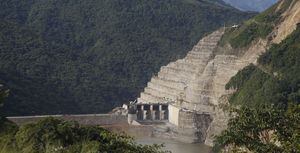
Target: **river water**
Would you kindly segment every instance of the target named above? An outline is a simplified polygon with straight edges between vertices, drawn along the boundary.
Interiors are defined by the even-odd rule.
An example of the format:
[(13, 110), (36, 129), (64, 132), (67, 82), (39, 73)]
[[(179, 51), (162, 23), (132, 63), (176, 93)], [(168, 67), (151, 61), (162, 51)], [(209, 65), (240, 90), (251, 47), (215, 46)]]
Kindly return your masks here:
[(172, 152), (173, 153), (209, 153), (211, 148), (202, 144), (194, 144), (184, 143), (172, 140), (163, 139), (159, 138), (154, 138), (144, 137), (142, 138), (138, 138), (136, 139), (137, 143), (141, 144), (145, 144), (149, 145), (154, 144), (163, 144), (165, 145), (164, 150), (167, 150)]

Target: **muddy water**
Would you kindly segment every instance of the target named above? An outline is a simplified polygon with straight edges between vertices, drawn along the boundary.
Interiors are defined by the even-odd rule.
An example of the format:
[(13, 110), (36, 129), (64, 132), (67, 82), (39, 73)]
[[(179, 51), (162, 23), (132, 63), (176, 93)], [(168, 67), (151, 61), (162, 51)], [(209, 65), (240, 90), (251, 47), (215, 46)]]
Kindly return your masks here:
[(173, 153), (209, 153), (211, 148), (202, 144), (192, 144), (184, 143), (176, 141), (163, 139), (159, 138), (155, 138), (144, 137), (140, 138), (137, 138), (136, 141), (140, 144), (149, 144), (147, 145), (154, 144), (163, 144), (165, 145), (164, 150), (168, 150), (172, 152)]

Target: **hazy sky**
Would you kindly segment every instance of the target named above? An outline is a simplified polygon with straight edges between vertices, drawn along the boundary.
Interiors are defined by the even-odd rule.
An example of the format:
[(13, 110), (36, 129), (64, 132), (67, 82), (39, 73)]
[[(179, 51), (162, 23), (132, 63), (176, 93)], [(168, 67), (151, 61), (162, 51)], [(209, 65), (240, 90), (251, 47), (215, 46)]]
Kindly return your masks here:
[(240, 10), (251, 11), (263, 11), (278, 1), (279, 0), (223, 0), (226, 2), (237, 8), (242, 9)]

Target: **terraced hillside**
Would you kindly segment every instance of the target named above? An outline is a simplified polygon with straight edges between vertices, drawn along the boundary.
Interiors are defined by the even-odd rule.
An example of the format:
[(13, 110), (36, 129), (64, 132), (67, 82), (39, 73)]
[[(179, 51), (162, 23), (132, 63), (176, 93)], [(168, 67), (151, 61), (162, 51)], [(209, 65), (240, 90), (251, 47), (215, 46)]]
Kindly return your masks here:
[[(212, 145), (213, 137), (225, 129), (227, 122), (227, 115), (219, 108), (220, 104), (228, 103), (228, 96), (236, 90), (230, 89), (226, 89), (225, 87), (232, 77), (245, 67), (251, 64), (257, 64), (257, 60), (272, 44), (277, 43), (283, 40), (296, 29), (298, 23), (300, 22), (298, 5), (300, 4), (298, 1), (279, 1), (276, 5), (257, 17), (248, 21), (243, 25), (237, 28), (231, 27), (227, 29), (224, 35), (224, 29), (218, 30), (200, 40), (196, 46), (189, 52), (185, 58), (176, 61), (162, 67), (158, 75), (152, 78), (138, 100), (139, 103), (164, 102), (176, 102), (172, 104), (179, 111), (170, 111), (170, 121), (176, 120), (182, 120), (180, 117), (180, 112), (191, 111), (196, 114), (209, 113), (213, 119), (207, 132), (206, 144)], [(273, 29), (267, 33), (267, 37), (260, 37), (249, 34), (249, 37), (253, 37), (250, 43), (242, 47), (232, 47), (229, 40), (225, 41), (225, 44), (219, 44), (220, 40), (227, 38), (235, 32), (241, 32), (234, 39), (249, 32), (248, 22), (254, 22), (256, 18), (260, 18), (264, 19), (274, 16), (275, 13), (278, 18), (279, 22), (276, 22)], [(238, 39), (247, 39), (247, 37), (241, 37)], [(178, 121), (175, 121), (174, 124), (178, 124)]]

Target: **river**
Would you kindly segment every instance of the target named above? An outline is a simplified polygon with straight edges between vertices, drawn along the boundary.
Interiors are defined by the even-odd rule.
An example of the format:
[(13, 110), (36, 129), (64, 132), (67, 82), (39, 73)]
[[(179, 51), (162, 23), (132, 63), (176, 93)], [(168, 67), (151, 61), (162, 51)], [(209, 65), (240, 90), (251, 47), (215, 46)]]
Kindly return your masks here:
[(141, 138), (138, 138), (136, 139), (137, 143), (141, 144), (145, 144), (149, 145), (154, 144), (163, 144), (165, 145), (164, 150), (168, 150), (172, 152), (173, 153), (209, 153), (211, 149), (211, 148), (202, 144), (194, 144), (184, 143), (172, 140), (163, 139), (159, 138), (154, 138), (145, 137)]

